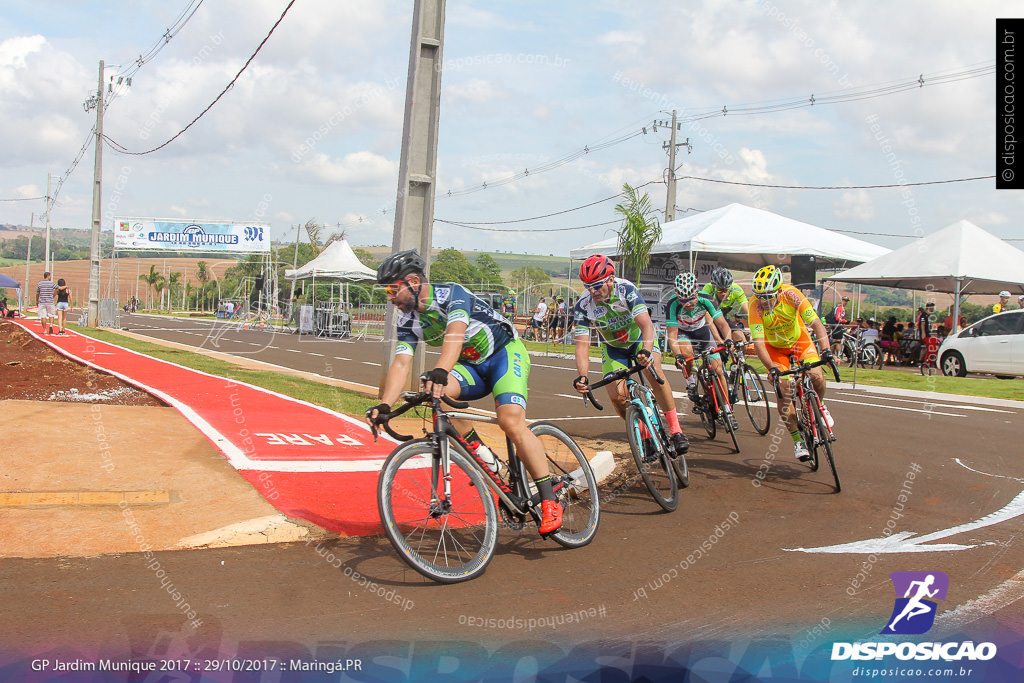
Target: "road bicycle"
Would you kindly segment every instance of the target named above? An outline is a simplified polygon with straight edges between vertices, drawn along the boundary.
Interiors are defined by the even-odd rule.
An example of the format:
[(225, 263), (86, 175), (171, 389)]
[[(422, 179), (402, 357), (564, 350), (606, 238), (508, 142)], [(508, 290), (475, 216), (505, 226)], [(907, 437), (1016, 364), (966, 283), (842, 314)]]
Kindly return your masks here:
[[(378, 480), (377, 503), (387, 536), (402, 558), (419, 573), (440, 583), (455, 583), (476, 578), (484, 572), (494, 553), (499, 525), (519, 531), (529, 522), (541, 524), (540, 495), (507, 437), (507, 463), (494, 474), (454, 426), (450, 420), (496, 423), (496, 419), (475, 413), (446, 411), (436, 397), (424, 392), (405, 392), (400, 397), (406, 402), (378, 422), (393, 439), (403, 442), (386, 458)], [(575, 548), (589, 544), (597, 533), (600, 511), (598, 485), (590, 464), (576, 442), (560, 428), (547, 422), (534, 422), (528, 427), (543, 443), (556, 497), (563, 507), (562, 527), (548, 536), (564, 547)], [(429, 405), (433, 428), (418, 439), (396, 433), (388, 421), (420, 405)], [(444, 398), (445, 403), (458, 410), (469, 408), (469, 404)]]
[[(668, 512), (674, 511), (678, 505), (678, 489), (689, 487), (689, 474), (685, 454), (677, 452), (651, 388), (647, 385), (641, 372), (642, 368), (634, 359), (630, 367), (620, 369), (589, 386), (589, 390), (584, 396), (584, 403), (589, 399), (596, 409), (603, 410), (603, 406), (594, 397), (593, 390), (621, 380), (626, 382), (627, 405), (625, 411), (627, 437), (635, 464), (645, 485), (658, 505)], [(663, 385), (665, 381), (651, 365), (651, 369), (656, 381)]]
[(693, 403), (693, 412), (699, 416), (709, 439), (715, 438), (717, 431), (717, 424), (721, 422), (729, 434), (733, 443), (734, 452), (739, 454), (740, 450), (735, 430), (724, 411), (724, 407), (726, 403), (716, 372), (710, 365), (710, 356), (728, 349), (724, 344), (713, 348), (709, 348), (684, 362), (694, 361), (696, 377), (697, 398)]
[(834, 478), (836, 492), (841, 492), (841, 485), (835, 462), (832, 444), (837, 440), (833, 430), (828, 424), (824, 416), (822, 399), (813, 386), (809, 370), (825, 365), (829, 366), (836, 381), (840, 381), (838, 369), (834, 359), (822, 360), (811, 363), (806, 361), (798, 362), (794, 355), (790, 355), (790, 370), (775, 373), (773, 381), (777, 395), (782, 396), (779, 383), (782, 377), (792, 376), (795, 390), (791, 392), (796, 408), (798, 428), (811, 456), (810, 465), (812, 471), (817, 471), (819, 467), (819, 450), (824, 452)]
[(739, 399), (743, 401), (747, 414), (755, 430), (761, 435), (766, 435), (770, 427), (771, 415), (771, 408), (763, 380), (756, 370), (746, 361), (745, 348), (751, 346), (753, 342), (746, 341), (735, 343), (730, 351), (732, 362), (730, 369), (727, 374), (727, 385), (730, 390), (730, 400), (735, 412), (735, 406)]
[(856, 362), (865, 368), (877, 365), (881, 369), (881, 347), (873, 341), (867, 341), (845, 329), (841, 342), (841, 354), (852, 368)]

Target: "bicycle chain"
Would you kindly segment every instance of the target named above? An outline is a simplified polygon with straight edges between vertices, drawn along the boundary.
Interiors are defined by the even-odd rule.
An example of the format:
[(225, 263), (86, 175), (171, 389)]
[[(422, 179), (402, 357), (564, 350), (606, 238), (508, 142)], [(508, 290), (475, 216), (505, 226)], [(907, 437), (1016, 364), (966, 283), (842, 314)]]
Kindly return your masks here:
[(525, 516), (511, 511), (507, 506), (504, 501), (499, 501), (498, 506), (502, 519), (508, 529), (516, 531), (522, 530), (525, 526)]

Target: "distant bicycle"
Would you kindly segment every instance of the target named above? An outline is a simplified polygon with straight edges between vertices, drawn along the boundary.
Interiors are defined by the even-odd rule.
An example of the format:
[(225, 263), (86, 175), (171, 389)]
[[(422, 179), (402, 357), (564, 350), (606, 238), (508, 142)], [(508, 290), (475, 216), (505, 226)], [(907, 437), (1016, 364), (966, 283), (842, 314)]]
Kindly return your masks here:
[(862, 367), (881, 366), (881, 347), (874, 342), (866, 341), (846, 330), (843, 335), (841, 346), (841, 354), (852, 368), (855, 363)]
[(781, 396), (779, 382), (782, 377), (794, 376), (795, 390), (792, 394), (796, 409), (798, 428), (811, 456), (810, 464), (812, 472), (819, 469), (819, 450), (823, 451), (833, 474), (836, 492), (841, 492), (841, 485), (835, 462), (832, 445), (836, 440), (836, 436), (824, 417), (822, 399), (813, 386), (809, 370), (828, 364), (837, 383), (839, 379), (838, 368), (833, 360), (826, 361), (820, 360), (813, 363), (797, 361), (795, 355), (790, 355), (790, 370), (776, 373), (774, 381), (776, 393)]
[[(685, 454), (677, 453), (651, 388), (645, 385), (641, 367), (634, 358), (630, 367), (621, 369), (590, 385), (590, 391), (584, 395), (584, 401), (589, 399), (598, 410), (604, 410), (592, 392), (596, 389), (625, 379), (628, 396), (625, 417), (627, 429), (627, 437), (635, 464), (645, 485), (658, 505), (668, 512), (674, 511), (678, 505), (678, 489), (689, 487), (689, 474)], [(663, 384), (665, 380), (657, 375), (657, 370), (651, 365), (656, 380)]]
[(733, 443), (734, 452), (739, 453), (740, 449), (736, 435), (736, 431), (727, 417), (724, 408), (726, 402), (719, 383), (717, 374), (710, 364), (710, 356), (726, 350), (726, 346), (720, 346), (708, 349), (686, 361), (695, 360), (697, 400), (693, 402), (693, 412), (700, 417), (702, 425), (711, 440), (716, 437), (717, 431), (717, 424), (721, 422), (729, 434)]
[(769, 429), (771, 418), (771, 409), (763, 380), (756, 370), (747, 362), (744, 350), (747, 346), (752, 346), (752, 341), (734, 343), (731, 352), (732, 364), (727, 374), (727, 385), (730, 390), (730, 397), (735, 412), (736, 401), (742, 400), (749, 418), (755, 430), (761, 435), (766, 435)]
[[(401, 557), (420, 574), (444, 584), (472, 580), (483, 573), (492, 558), (500, 524), (519, 531), (529, 522), (541, 523), (540, 496), (507, 438), (508, 460), (495, 474), (477, 455), (450, 421), (454, 419), (494, 423), (495, 419), (474, 413), (445, 411), (439, 400), (424, 392), (405, 392), (401, 396), (405, 403), (393, 411), (379, 424), (391, 437), (403, 442), (388, 456), (380, 472), (377, 495), (378, 508), (387, 536)], [(563, 525), (549, 536), (562, 546), (576, 549), (592, 542), (599, 525), (600, 499), (596, 478), (586, 457), (573, 439), (556, 425), (535, 421), (528, 428), (542, 440), (556, 498), (563, 506)], [(387, 421), (421, 405), (430, 405), (433, 429), (424, 438), (416, 439), (396, 433)], [(460, 410), (470, 407), (468, 403), (443, 399), (448, 405)]]

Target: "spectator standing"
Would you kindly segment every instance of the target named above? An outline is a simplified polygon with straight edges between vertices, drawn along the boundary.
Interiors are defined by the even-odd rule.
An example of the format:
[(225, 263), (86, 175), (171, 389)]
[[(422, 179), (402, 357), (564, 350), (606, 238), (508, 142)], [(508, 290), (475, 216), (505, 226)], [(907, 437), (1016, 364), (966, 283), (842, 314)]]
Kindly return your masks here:
[(66, 320), (67, 314), (70, 309), (70, 288), (67, 284), (64, 278), (59, 278), (57, 282), (57, 286), (55, 290), (56, 300), (56, 314), (59, 330), (57, 335), (66, 335)]
[(42, 331), (47, 334), (53, 334), (52, 329), (52, 320), (55, 316), (55, 304), (54, 293), (57, 286), (51, 279), (51, 273), (48, 271), (43, 273), (43, 278), (37, 285), (37, 314), (40, 318)]
[(534, 312), (532, 325), (535, 329), (536, 339), (542, 342), (545, 332), (544, 322), (547, 314), (548, 307), (545, 302), (545, 298), (541, 297)]

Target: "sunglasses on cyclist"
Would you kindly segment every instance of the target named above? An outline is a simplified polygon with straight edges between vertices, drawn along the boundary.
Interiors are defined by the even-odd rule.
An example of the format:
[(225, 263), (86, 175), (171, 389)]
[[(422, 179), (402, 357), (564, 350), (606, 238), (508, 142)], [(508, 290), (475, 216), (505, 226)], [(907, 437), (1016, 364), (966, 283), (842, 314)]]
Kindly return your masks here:
[(395, 296), (400, 290), (403, 284), (408, 284), (406, 280), (402, 279), (401, 281), (384, 285), (383, 288), (387, 295), (391, 296)]
[(755, 293), (755, 297), (761, 300), (766, 301), (772, 300), (776, 297), (778, 293), (774, 292), (775, 293)]
[(594, 291), (599, 290), (607, 284), (608, 280), (607, 279), (592, 283), (584, 283), (584, 285), (587, 290)]
[(697, 297), (682, 298), (677, 296), (677, 298), (680, 303), (685, 304), (695, 302), (697, 299)]
[(730, 288), (716, 288), (716, 291), (719, 293), (725, 293), (731, 290), (728, 289)]

